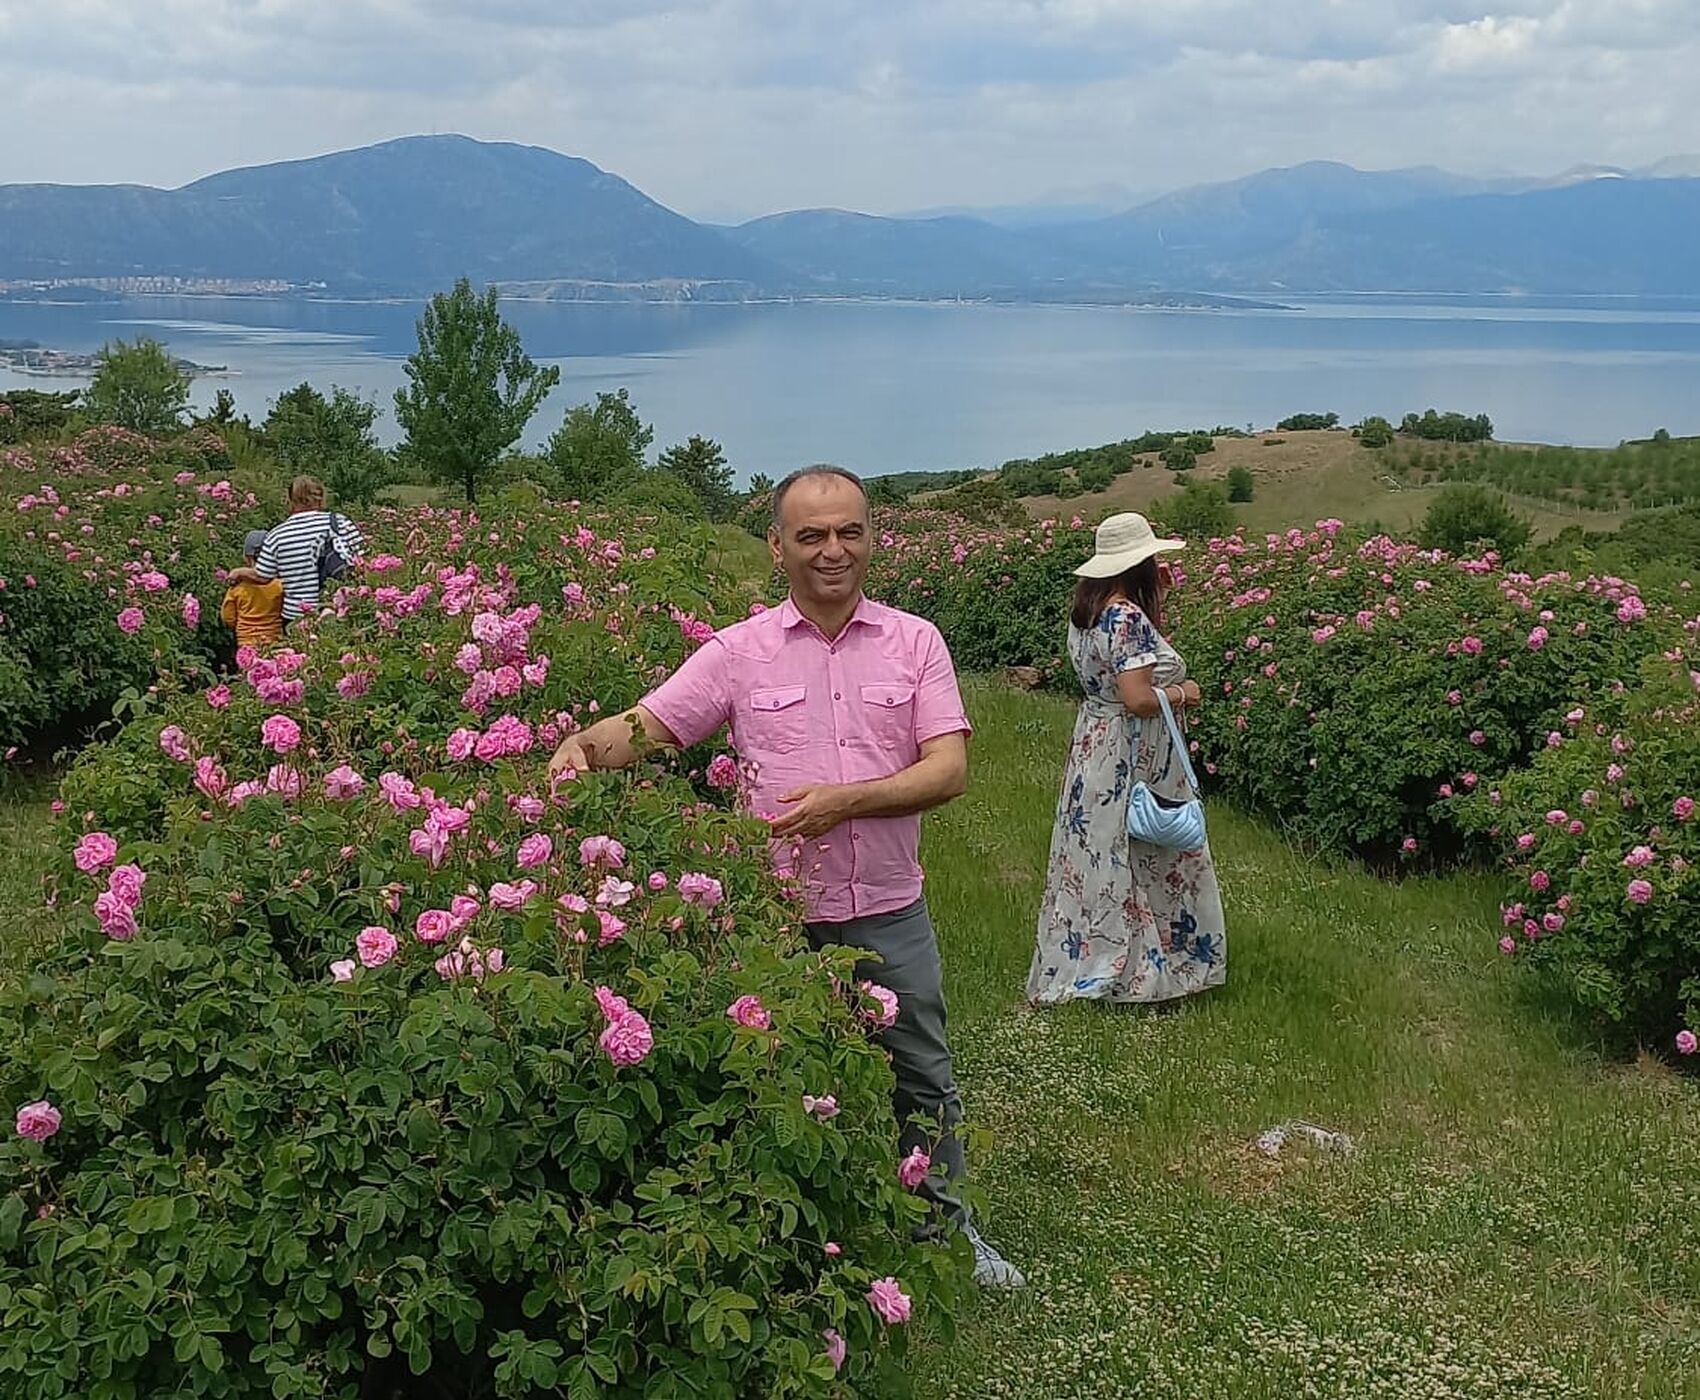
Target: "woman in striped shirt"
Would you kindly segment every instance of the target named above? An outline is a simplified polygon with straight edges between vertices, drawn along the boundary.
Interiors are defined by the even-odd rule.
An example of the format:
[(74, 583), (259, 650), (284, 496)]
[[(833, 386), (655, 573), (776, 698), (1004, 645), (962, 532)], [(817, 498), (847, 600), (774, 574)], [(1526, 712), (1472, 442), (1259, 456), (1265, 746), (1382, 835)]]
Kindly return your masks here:
[(363, 551), (363, 542), (354, 524), (342, 515), (325, 511), (325, 490), (321, 482), (311, 476), (298, 476), (291, 483), (288, 496), (291, 515), (269, 532), (253, 567), (233, 570), (228, 577), (235, 582), (268, 582), (281, 579), (284, 587), (283, 619), (286, 625), (318, 607), (320, 597), (322, 561), (332, 549), (345, 561), (354, 562)]

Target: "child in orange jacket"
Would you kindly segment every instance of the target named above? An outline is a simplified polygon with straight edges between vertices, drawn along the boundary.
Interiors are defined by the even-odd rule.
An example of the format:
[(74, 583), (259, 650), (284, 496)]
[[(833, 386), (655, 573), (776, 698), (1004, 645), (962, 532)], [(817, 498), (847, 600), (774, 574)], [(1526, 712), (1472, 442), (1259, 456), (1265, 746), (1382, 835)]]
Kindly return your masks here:
[[(238, 646), (263, 648), (279, 640), (283, 630), (284, 585), (276, 579), (263, 583), (236, 583), (227, 590), (221, 608), (221, 617), (235, 632)], [(267, 536), (266, 530), (249, 531), (243, 543), (247, 566), (252, 568)]]

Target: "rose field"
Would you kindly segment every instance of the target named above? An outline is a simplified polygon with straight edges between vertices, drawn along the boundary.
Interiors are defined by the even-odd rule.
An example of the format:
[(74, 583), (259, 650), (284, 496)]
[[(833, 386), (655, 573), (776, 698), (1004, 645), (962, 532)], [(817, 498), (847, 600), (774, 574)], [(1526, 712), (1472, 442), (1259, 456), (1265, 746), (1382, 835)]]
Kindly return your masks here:
[[(0, 967), (0, 1394), (9, 1397), (935, 1397), (1680, 1397), (1700, 1394), (1700, 871), (1700, 615), (1685, 586), (1651, 596), (1624, 578), (1519, 573), (1492, 556), (1460, 560), (1329, 523), (1192, 545), (1171, 629), (1207, 696), (1195, 729), (1232, 948), (1228, 986), (1170, 1014), (1026, 1009), (1021, 997), (1072, 709), (1059, 656), (1070, 570), (1091, 548), (1081, 521), (993, 531), (927, 510), (881, 511), (870, 593), (936, 620), (962, 668), (976, 729), (970, 795), (927, 819), (924, 856), (941, 941), (981, 1224), (1031, 1281), (1013, 1298), (974, 1292), (965, 1246), (913, 1241), (925, 1211), (896, 1155), (888, 1065), (870, 1039), (890, 996), (801, 938), (799, 903), (770, 873), (764, 829), (737, 813), (738, 763), (715, 745), (550, 787), (544, 765), (563, 734), (635, 699), (719, 626), (777, 599), (762, 553), (734, 529), (558, 505), (521, 486), (474, 508), (384, 506), (362, 515), (368, 555), (270, 654), (237, 653), (217, 609), (245, 530), (272, 523), (279, 483), (236, 469), (208, 431), (165, 442), (99, 429), (0, 453), (0, 833), (9, 937)], [(1294, 1119), (1350, 1134), (1350, 1151), (1265, 1139)], [(1039, 689), (1005, 684), (1009, 667), (1037, 668)]]

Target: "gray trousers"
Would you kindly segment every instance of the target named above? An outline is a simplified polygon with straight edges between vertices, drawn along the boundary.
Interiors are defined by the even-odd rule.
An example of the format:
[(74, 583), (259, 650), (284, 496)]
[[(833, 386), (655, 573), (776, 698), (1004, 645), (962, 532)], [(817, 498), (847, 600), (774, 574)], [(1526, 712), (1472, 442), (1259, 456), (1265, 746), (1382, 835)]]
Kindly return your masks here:
[(965, 1224), (969, 1214), (950, 1186), (965, 1173), (965, 1157), (960, 1131), (963, 1115), (947, 1039), (941, 963), (936, 937), (924, 899), (891, 913), (833, 923), (809, 923), (807, 933), (816, 950), (833, 944), (870, 950), (882, 960), (859, 962), (855, 974), (890, 988), (899, 999), (897, 1022), (879, 1035), (879, 1043), (890, 1053), (896, 1080), (892, 1102), (900, 1131), (900, 1156), (919, 1146), (930, 1155), (934, 1169), (920, 1190), (947, 1218)]

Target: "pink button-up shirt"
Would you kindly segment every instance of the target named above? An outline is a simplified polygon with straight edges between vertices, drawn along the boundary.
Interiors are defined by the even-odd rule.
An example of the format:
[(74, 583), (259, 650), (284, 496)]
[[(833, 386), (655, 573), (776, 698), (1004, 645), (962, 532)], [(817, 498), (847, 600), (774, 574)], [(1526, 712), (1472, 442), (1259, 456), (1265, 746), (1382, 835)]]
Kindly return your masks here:
[[(726, 725), (751, 777), (746, 801), (762, 817), (782, 814), (781, 796), (806, 784), (850, 783), (887, 778), (918, 762), (921, 744), (946, 734), (971, 732), (946, 643), (931, 622), (864, 598), (837, 640), (829, 640), (788, 601), (720, 631), (641, 703), (686, 747), (702, 741)], [(812, 842), (774, 842), (777, 869), (800, 882), (811, 921), (838, 922), (902, 909), (922, 895), (918, 816), (851, 820)]]

